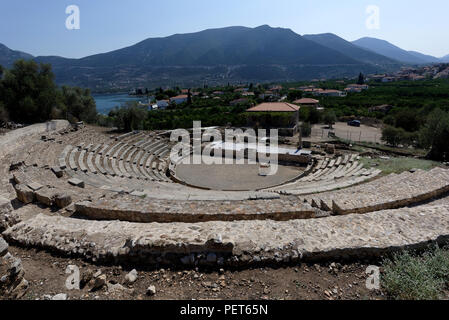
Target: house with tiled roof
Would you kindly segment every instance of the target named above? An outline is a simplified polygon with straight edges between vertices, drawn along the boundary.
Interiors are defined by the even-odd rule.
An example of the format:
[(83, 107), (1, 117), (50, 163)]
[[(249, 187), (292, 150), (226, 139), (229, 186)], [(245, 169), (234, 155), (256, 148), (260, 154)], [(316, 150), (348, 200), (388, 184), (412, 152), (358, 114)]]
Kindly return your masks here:
[(298, 132), (299, 128), (299, 116), (300, 106), (285, 102), (271, 102), (267, 103), (262, 103), (250, 108), (247, 110), (248, 118), (248, 125), (251, 127), (267, 129), (278, 129), (279, 135), (292, 136)]
[(314, 99), (310, 98), (300, 98), (302, 99), (295, 100), (293, 103), (297, 105), (303, 106), (312, 107), (318, 108), (319, 106), (319, 100)]
[(180, 104), (186, 102), (187, 102), (188, 98), (188, 95), (180, 95), (170, 98), (170, 103)]

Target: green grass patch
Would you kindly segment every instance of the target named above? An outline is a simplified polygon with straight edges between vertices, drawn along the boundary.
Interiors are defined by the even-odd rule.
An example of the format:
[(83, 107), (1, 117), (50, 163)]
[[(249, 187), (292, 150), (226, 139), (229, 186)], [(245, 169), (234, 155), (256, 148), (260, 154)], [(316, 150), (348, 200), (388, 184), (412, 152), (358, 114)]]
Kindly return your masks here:
[(375, 143), (369, 142), (356, 142), (344, 139), (338, 138), (337, 136), (336, 140), (337, 140), (348, 145), (352, 145), (352, 149), (355, 151), (362, 152), (368, 151), (371, 149), (377, 150), (401, 156), (410, 156), (425, 157), (429, 151), (423, 149), (413, 148), (402, 148), (394, 147), (382, 144)]
[(362, 157), (361, 161), (364, 165), (364, 167), (368, 168), (375, 167), (381, 170), (384, 174), (399, 173), (413, 169), (429, 170), (439, 165), (439, 163), (433, 161), (414, 158), (400, 157), (393, 157), (388, 159), (374, 158), (371, 159), (366, 157)]
[(381, 277), (382, 288), (389, 298), (399, 300), (432, 300), (444, 298), (444, 290), (449, 282), (449, 251), (440, 248), (436, 248), (426, 252), (420, 256), (416, 256), (409, 252), (404, 252), (394, 255), (392, 259), (388, 259), (383, 262), (383, 271)]

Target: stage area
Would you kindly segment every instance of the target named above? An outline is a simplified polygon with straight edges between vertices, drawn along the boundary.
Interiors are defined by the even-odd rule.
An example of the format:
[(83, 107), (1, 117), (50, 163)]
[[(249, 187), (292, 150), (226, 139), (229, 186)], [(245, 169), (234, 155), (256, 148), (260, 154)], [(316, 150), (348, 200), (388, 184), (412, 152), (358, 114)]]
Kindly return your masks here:
[(237, 191), (252, 190), (257, 190), (276, 186), (290, 181), (302, 174), (304, 168), (299, 167), (278, 165), (278, 169), (276, 174), (271, 176), (259, 176), (259, 164), (215, 164), (211, 165), (201, 164), (179, 164), (176, 169), (176, 174), (177, 178), (186, 183), (193, 186), (215, 190)]

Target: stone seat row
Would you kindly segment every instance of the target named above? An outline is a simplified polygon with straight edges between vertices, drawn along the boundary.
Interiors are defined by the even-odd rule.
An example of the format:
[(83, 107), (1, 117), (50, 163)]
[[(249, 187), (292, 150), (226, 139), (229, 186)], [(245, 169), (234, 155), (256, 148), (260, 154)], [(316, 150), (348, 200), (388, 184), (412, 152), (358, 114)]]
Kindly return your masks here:
[(153, 147), (146, 150), (141, 150), (133, 145), (129, 145), (121, 142), (111, 146), (107, 145), (89, 145), (87, 146), (79, 145), (75, 147), (67, 146), (61, 154), (58, 160), (59, 167), (63, 169), (68, 168), (75, 171), (90, 172), (96, 174), (115, 176), (138, 179), (160, 181), (165, 181), (169, 182), (170, 180), (166, 175), (166, 162), (160, 156), (168, 150), (167, 145), (161, 142), (152, 143)]
[(317, 164), (313, 173), (306, 176), (300, 179), (299, 181), (306, 182), (325, 180), (333, 179), (333, 178), (337, 179), (346, 176), (351, 175), (364, 167), (357, 161), (359, 157), (355, 154), (350, 155), (340, 156), (334, 159), (327, 158), (319, 160)]
[(341, 156), (335, 159), (330, 159), (328, 158), (319, 160), (313, 170), (308, 174), (293, 182), (270, 189), (272, 191), (288, 194), (299, 195), (310, 194), (333, 190), (350, 186), (354, 184), (358, 184), (372, 179), (378, 176), (382, 171), (375, 169), (368, 169), (364, 168), (363, 164), (358, 161), (359, 157), (355, 154), (349, 155)]
[(95, 221), (40, 214), (24, 220), (8, 228), (3, 234), (6, 241), (55, 252), (64, 256), (77, 257), (101, 263), (131, 263), (155, 266), (182, 266), (186, 268), (194, 268), (203, 265), (238, 267), (257, 267), (261, 265), (310, 262), (329, 260), (375, 258), (405, 249), (416, 249), (428, 246), (429, 242), (442, 242), (449, 237), (449, 206), (425, 206), (376, 212), (369, 215), (357, 215), (337, 216), (321, 219), (304, 219), (284, 221), (263, 220), (241, 221), (215, 221), (196, 223), (134, 223), (119, 221)]
[(392, 174), (367, 183), (332, 192), (327, 192), (311, 196), (305, 198), (306, 201), (323, 210), (331, 211), (335, 214), (363, 213), (382, 210), (398, 208), (416, 204), (441, 195), (449, 191), (449, 170), (441, 168), (435, 168), (429, 171), (418, 170), (414, 173), (410, 172), (404, 172), (400, 174)]
[(282, 194), (293, 195), (306, 195), (320, 193), (345, 188), (368, 181), (373, 179), (377, 177), (382, 171), (377, 169), (371, 168), (373, 169), (366, 169), (360, 170), (360, 172), (353, 176), (344, 177), (337, 180), (331, 180), (315, 182), (296, 184), (295, 188), (287, 187), (289, 188), (278, 187), (275, 191)]
[(286, 220), (316, 218), (321, 214), (308, 204), (294, 199), (247, 200), (225, 201), (214, 200), (208, 201), (190, 201), (187, 206), (185, 201), (153, 199), (149, 200), (141, 197), (134, 197), (130, 195), (124, 195), (114, 199), (100, 199), (96, 201), (83, 201), (75, 204), (75, 209), (78, 214), (86, 218), (94, 220), (116, 220), (145, 223), (156, 222), (160, 223), (183, 222), (226, 221), (253, 220), (265, 220), (288, 221)]

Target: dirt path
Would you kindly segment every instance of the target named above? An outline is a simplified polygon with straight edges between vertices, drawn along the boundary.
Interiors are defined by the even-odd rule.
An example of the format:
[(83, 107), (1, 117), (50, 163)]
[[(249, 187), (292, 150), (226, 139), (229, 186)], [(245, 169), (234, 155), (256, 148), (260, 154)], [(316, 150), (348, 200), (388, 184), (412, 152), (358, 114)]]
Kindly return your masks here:
[[(379, 128), (363, 125), (356, 127), (348, 126), (347, 123), (339, 122), (333, 125), (333, 131), (337, 137), (342, 139), (349, 140), (357, 142), (365, 142), (382, 143), (381, 138), (382, 134), (382, 130)], [(328, 137), (328, 132), (330, 131), (327, 126), (321, 125), (314, 125), (312, 128), (312, 133), (310, 138), (305, 138), (305, 140), (309, 140), (315, 143), (329, 140)]]
[[(120, 267), (102, 266), (96, 266), (79, 260), (55, 257), (43, 251), (27, 250), (11, 246), (10, 252), (17, 257), (21, 258), (25, 272), (25, 277), (29, 282), (30, 287), (22, 299), (26, 300), (47, 299), (57, 294), (66, 293), (68, 299), (75, 300), (146, 299), (162, 300), (169, 299), (195, 299), (199, 300), (218, 299), (251, 299), (262, 300), (266, 299), (309, 300), (324, 299), (328, 300), (351, 299), (361, 300), (366, 299), (383, 299), (382, 293), (370, 291), (365, 287), (366, 276), (365, 272), (367, 265), (357, 264), (342, 265), (338, 264), (326, 265), (304, 265), (276, 269), (266, 268), (238, 271), (229, 271), (225, 270), (209, 272), (202, 270), (145, 270), (137, 268), (138, 272), (138, 280), (131, 285), (125, 284), (125, 276), (131, 271)], [(123, 285), (114, 287), (106, 285), (94, 292), (89, 292), (88, 286), (80, 290), (67, 290), (65, 284), (68, 276), (65, 272), (68, 265), (75, 265), (80, 268), (81, 277), (89, 272), (94, 273), (100, 270), (102, 274), (106, 276), (107, 282)], [(156, 294), (150, 297), (146, 293), (149, 286), (155, 286)]]

